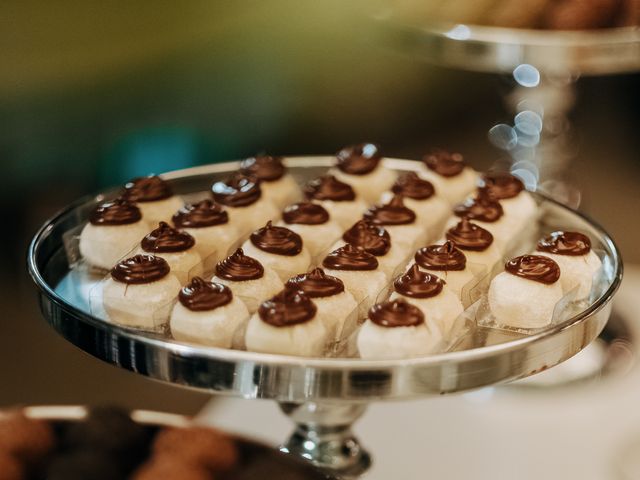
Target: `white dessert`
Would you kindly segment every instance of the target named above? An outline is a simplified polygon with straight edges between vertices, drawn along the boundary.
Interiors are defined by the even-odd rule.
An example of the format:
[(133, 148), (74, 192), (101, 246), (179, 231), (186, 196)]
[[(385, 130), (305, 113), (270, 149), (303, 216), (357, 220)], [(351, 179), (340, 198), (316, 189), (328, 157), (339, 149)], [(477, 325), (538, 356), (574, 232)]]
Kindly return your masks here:
[(484, 266), (489, 272), (502, 258), (502, 253), (496, 244), (492, 234), (488, 231), (464, 217), (445, 233), (445, 240), (449, 240), (453, 242), (457, 248), (461, 250), (464, 254), (468, 263), (470, 263)]
[(426, 166), (418, 173), (421, 177), (433, 183), (439, 196), (445, 199), (450, 205), (454, 205), (462, 201), (474, 191), (478, 182), (478, 174), (470, 167), (465, 165), (462, 155), (458, 153), (452, 153), (436, 149), (423, 157), (423, 162)]
[(284, 209), (280, 225), (285, 227), (298, 234), (302, 239), (304, 245), (309, 252), (312, 258), (315, 259), (320, 255), (328, 253), (329, 248), (335, 240), (341, 236), (342, 232), (340, 225), (333, 221), (328, 211), (319, 204), (308, 202), (301, 202), (290, 205)]
[(123, 196), (129, 200), (135, 202), (140, 209), (144, 220), (151, 225), (156, 224), (162, 221), (169, 222), (174, 212), (175, 212), (184, 205), (182, 199), (174, 194), (168, 183), (157, 176), (152, 175), (147, 177), (136, 178), (126, 184)]
[(407, 255), (414, 251), (417, 245), (424, 243), (429, 235), (429, 233), (425, 226), (418, 222), (416, 214), (412, 210), (405, 206), (402, 195), (394, 195), (388, 203), (376, 205), (367, 210), (363, 216), (365, 220), (375, 225), (383, 226), (385, 230), (389, 233), (393, 246), (404, 251)]
[(334, 175), (325, 175), (309, 182), (305, 188), (305, 194), (308, 199), (323, 206), (330, 214), (333, 221), (337, 222), (344, 229), (348, 228), (356, 222), (362, 215), (367, 208), (367, 204), (361, 198), (357, 197), (353, 188), (346, 183), (339, 181)]
[(510, 222), (516, 231), (521, 231), (536, 217), (538, 208), (537, 204), (532, 196), (525, 188), (521, 180), (511, 174), (505, 173), (491, 172), (484, 175), (482, 179), (482, 189), (485, 195), (499, 201), (504, 213), (505, 221)]
[(291, 175), (287, 173), (282, 157), (266, 155), (259, 155), (241, 161), (240, 170), (244, 175), (252, 175), (256, 177), (260, 180), (260, 184), (264, 197), (279, 208), (281, 208), (299, 199), (300, 195), (300, 189), (295, 180)]

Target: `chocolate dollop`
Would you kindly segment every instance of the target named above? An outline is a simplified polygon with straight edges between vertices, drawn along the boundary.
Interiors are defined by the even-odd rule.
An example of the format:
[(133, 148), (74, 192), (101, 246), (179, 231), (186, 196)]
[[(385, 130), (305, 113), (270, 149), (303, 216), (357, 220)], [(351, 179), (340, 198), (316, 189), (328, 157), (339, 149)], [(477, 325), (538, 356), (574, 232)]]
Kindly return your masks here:
[(447, 177), (451, 177), (459, 175), (464, 169), (466, 165), (463, 156), (459, 153), (454, 153), (441, 149), (433, 149), (432, 151), (423, 157), (423, 162), (429, 169), (442, 176)]
[(270, 220), (265, 226), (253, 232), (250, 236), (251, 243), (259, 249), (269, 253), (287, 256), (294, 256), (299, 254), (302, 250), (303, 242), (301, 236), (286, 227), (273, 226)]
[(288, 280), (285, 286), (302, 291), (311, 298), (317, 298), (333, 296), (343, 292), (344, 290), (344, 284), (339, 278), (325, 274), (322, 268), (316, 268), (307, 273), (298, 275)]
[(228, 214), (221, 206), (208, 199), (192, 204), (186, 204), (173, 215), (172, 220), (175, 226), (179, 228), (201, 228), (219, 225), (228, 223), (229, 219)]
[(418, 200), (425, 200), (431, 198), (435, 193), (435, 189), (432, 183), (419, 177), (415, 172), (407, 172), (399, 177), (392, 187), (392, 192), (403, 196), (407, 198)]
[(381, 225), (402, 225), (414, 223), (416, 219), (416, 213), (404, 205), (403, 198), (402, 196), (396, 194), (387, 204), (381, 205), (376, 205), (368, 209), (363, 215), (364, 219), (374, 224)]
[(380, 326), (388, 328), (399, 327), (410, 327), (417, 326), (424, 323), (424, 315), (418, 308), (402, 299), (398, 299), (374, 305), (369, 311), (368, 314), (369, 319), (374, 323)]
[(353, 175), (365, 175), (375, 170), (382, 158), (377, 145), (370, 143), (363, 143), (356, 145), (348, 146), (339, 151), (336, 155), (337, 159), (337, 168), (345, 173)]
[(119, 262), (111, 271), (111, 277), (116, 281), (127, 284), (148, 284), (160, 280), (170, 273), (170, 268), (167, 262), (163, 258), (147, 254), (139, 254)]
[(576, 256), (586, 255), (591, 249), (591, 240), (585, 235), (578, 232), (571, 232), (557, 231), (550, 234), (539, 241), (537, 245), (537, 250), (544, 252), (561, 255)]
[(348, 244), (335, 250), (327, 255), (323, 261), (323, 265), (325, 268), (337, 270), (364, 271), (375, 270), (378, 266), (378, 262), (374, 255), (367, 252), (363, 249), (350, 244)]
[(480, 195), (475, 198), (467, 200), (454, 208), (454, 214), (460, 217), (465, 217), (471, 220), (476, 220), (491, 223), (498, 221), (504, 214), (502, 207), (498, 201), (487, 195)]
[(99, 204), (90, 215), (89, 222), (94, 225), (112, 226), (132, 224), (138, 222), (142, 217), (140, 209), (133, 203), (124, 198), (118, 198), (112, 201)]
[(178, 298), (181, 304), (186, 308), (192, 311), (209, 311), (228, 304), (232, 301), (233, 296), (231, 290), (226, 286), (218, 283), (208, 282), (197, 276), (192, 279), (190, 283), (180, 290)]
[(483, 175), (482, 180), (482, 186), (481, 190), (484, 190), (496, 200), (500, 200), (512, 198), (516, 196), (525, 189), (523, 182), (515, 176), (504, 172), (491, 172)]
[(454, 242), (456, 246), (463, 250), (478, 251), (485, 251), (493, 242), (493, 236), (490, 232), (475, 224), (464, 216), (459, 223), (446, 231), (446, 238)]
[(264, 322), (276, 327), (286, 327), (304, 323), (313, 319), (317, 311), (317, 307), (307, 295), (302, 291), (292, 288), (286, 288), (270, 299), (263, 302), (258, 309), (258, 315)]
[(391, 239), (389, 234), (381, 225), (375, 225), (364, 220), (360, 220), (344, 233), (342, 239), (347, 243), (363, 249), (367, 252), (375, 256), (383, 256), (391, 249)]
[(262, 278), (264, 274), (264, 269), (258, 260), (245, 255), (242, 249), (238, 248), (234, 253), (221, 261), (216, 266), (216, 276), (223, 279), (231, 281), (241, 281), (254, 280)]
[(151, 176), (136, 178), (125, 184), (123, 195), (127, 200), (135, 202), (150, 202), (157, 201), (169, 198), (174, 195), (170, 185), (158, 176), (152, 175)]
[(242, 161), (240, 165), (240, 170), (243, 174), (256, 176), (261, 181), (269, 182), (277, 180), (283, 177), (286, 172), (286, 168), (282, 162), (282, 157), (266, 155), (261, 155), (249, 158)]
[(259, 200), (262, 194), (258, 178), (254, 176), (249, 176), (238, 172), (233, 175), (225, 181), (215, 182), (211, 188), (214, 200), (222, 205), (232, 207), (244, 207), (252, 204)]
[(465, 269), (466, 265), (466, 258), (463, 252), (455, 246), (453, 242), (449, 240), (442, 245), (433, 245), (421, 248), (417, 251), (414, 258), (416, 263), (426, 269), (438, 271), (460, 271)]
[(553, 284), (560, 278), (560, 269), (557, 263), (549, 257), (538, 255), (524, 255), (512, 259), (505, 264), (505, 271), (513, 275), (545, 284)]
[(437, 276), (428, 273), (421, 270), (415, 263), (406, 273), (398, 277), (394, 282), (394, 288), (397, 293), (404, 296), (414, 298), (430, 298), (436, 296), (442, 292), (445, 282)]
[(191, 248), (195, 245), (195, 240), (192, 236), (185, 232), (172, 227), (165, 222), (160, 222), (158, 227), (144, 237), (141, 242), (141, 246), (144, 251), (152, 253), (172, 253), (185, 251)]
[(294, 224), (317, 225), (327, 223), (330, 217), (328, 211), (323, 207), (321, 205), (309, 202), (299, 202), (286, 207), (283, 212), (283, 219), (286, 224)]
[(309, 182), (304, 189), (305, 197), (311, 200), (319, 200), (317, 201), (330, 200), (335, 202), (346, 201), (353, 201), (356, 197), (354, 190), (350, 185), (340, 181), (333, 175), (324, 175)]

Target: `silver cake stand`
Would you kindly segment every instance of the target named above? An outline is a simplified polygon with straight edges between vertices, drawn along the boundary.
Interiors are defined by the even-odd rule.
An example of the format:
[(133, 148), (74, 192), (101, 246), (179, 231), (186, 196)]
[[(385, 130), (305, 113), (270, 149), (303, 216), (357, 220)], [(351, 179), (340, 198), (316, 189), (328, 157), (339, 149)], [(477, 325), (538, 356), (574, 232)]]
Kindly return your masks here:
[[(605, 231), (586, 217), (546, 197), (538, 195), (543, 214), (541, 230), (561, 228), (581, 230), (591, 237), (595, 248), (602, 252), (604, 265), (602, 284), (591, 303), (571, 318), (542, 332), (527, 336), (481, 327), (474, 328), (466, 335), (459, 350), (421, 358), (387, 361), (374, 361), (351, 358), (301, 358), (187, 345), (158, 334), (150, 334), (110, 324), (91, 315), (88, 298), (91, 285), (71, 269), (63, 245), (64, 234), (83, 224), (94, 206), (107, 194), (79, 200), (48, 221), (35, 236), (29, 249), (28, 268), (39, 290), (40, 305), (45, 318), (59, 334), (83, 350), (104, 361), (149, 377), (178, 385), (251, 399), (273, 399), (298, 426), (283, 448), (345, 477), (357, 476), (367, 470), (372, 460), (351, 432), (351, 424), (361, 416), (369, 402), (449, 394), (523, 378), (554, 366), (579, 352), (598, 336), (609, 318), (612, 298), (622, 279), (622, 262), (615, 244)], [(206, 191), (214, 180), (222, 178), (238, 167), (237, 161), (179, 171), (164, 176), (180, 194)], [(286, 160), (291, 172), (301, 182), (323, 174), (333, 161), (331, 157), (305, 157)], [(398, 170), (416, 170), (419, 163), (407, 160), (387, 159), (388, 165)]]

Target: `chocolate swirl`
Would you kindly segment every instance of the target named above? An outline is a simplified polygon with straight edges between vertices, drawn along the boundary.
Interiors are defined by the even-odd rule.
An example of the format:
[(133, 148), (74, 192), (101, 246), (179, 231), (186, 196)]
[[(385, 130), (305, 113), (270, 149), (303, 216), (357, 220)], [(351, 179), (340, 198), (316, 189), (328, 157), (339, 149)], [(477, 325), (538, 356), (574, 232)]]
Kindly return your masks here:
[(221, 261), (216, 266), (216, 276), (222, 279), (233, 281), (243, 281), (254, 280), (262, 278), (264, 274), (264, 269), (258, 260), (245, 255), (242, 249), (238, 248), (234, 253)]
[(354, 190), (350, 185), (340, 181), (333, 175), (325, 175), (311, 181), (305, 186), (304, 193), (307, 199), (320, 201), (327, 200), (336, 202), (345, 201), (353, 201), (356, 197)]
[(391, 189), (394, 194), (398, 194), (415, 200), (425, 200), (431, 198), (435, 193), (435, 189), (432, 183), (419, 177), (415, 172), (408, 172), (398, 178)]
[(254, 203), (260, 199), (262, 193), (260, 188), (259, 181), (256, 177), (245, 175), (241, 173), (236, 173), (225, 181), (215, 182), (211, 188), (214, 200), (222, 205), (232, 207), (245, 207)]
[(301, 202), (290, 205), (283, 210), (283, 219), (286, 224), (293, 224), (316, 225), (327, 223), (330, 217), (328, 211), (323, 207), (321, 205), (309, 202)]
[(263, 302), (258, 309), (258, 315), (264, 322), (276, 327), (284, 327), (291, 326), (307, 322), (314, 318), (317, 311), (317, 307), (307, 295), (302, 291), (291, 288), (286, 288), (270, 299)]
[(303, 242), (301, 236), (286, 227), (273, 226), (271, 220), (265, 226), (253, 232), (250, 236), (250, 241), (254, 246), (263, 251), (274, 254), (288, 256), (294, 256), (299, 254), (302, 250)]
[(383, 256), (391, 249), (391, 239), (389, 233), (381, 226), (370, 223), (364, 220), (360, 220), (344, 233), (342, 239), (347, 243), (363, 249), (367, 252), (375, 256)]
[(442, 176), (447, 177), (453, 177), (459, 175), (464, 169), (466, 165), (464, 161), (463, 156), (459, 153), (452, 153), (442, 149), (433, 149), (432, 151), (423, 157), (423, 162), (429, 169)]
[(151, 176), (136, 178), (125, 184), (123, 195), (126, 199), (135, 202), (150, 202), (157, 201), (169, 198), (173, 196), (173, 192), (169, 184), (160, 178), (159, 176)]
[(483, 185), (481, 190), (484, 190), (496, 200), (501, 200), (515, 197), (525, 189), (523, 182), (518, 178), (508, 173), (492, 172), (483, 175), (482, 180)]
[(476, 220), (491, 223), (498, 221), (504, 214), (503, 209), (498, 201), (487, 195), (482, 195), (482, 194), (473, 199), (469, 199), (454, 208), (454, 214), (460, 217), (465, 217), (471, 220)]
[(344, 284), (339, 278), (328, 275), (320, 268), (316, 268), (307, 273), (298, 275), (288, 280), (285, 286), (302, 291), (311, 298), (317, 298), (333, 296), (338, 294), (344, 292)]
[(591, 249), (591, 240), (585, 235), (578, 232), (572, 232), (556, 231), (540, 240), (537, 245), (537, 250), (554, 254), (572, 256), (579, 256), (586, 255)]
[(158, 227), (144, 237), (141, 242), (141, 246), (144, 251), (152, 253), (172, 253), (185, 251), (191, 248), (195, 245), (195, 239), (187, 233), (176, 229), (172, 227), (165, 222), (160, 222)]
[(225, 224), (229, 222), (228, 213), (221, 208), (223, 207), (208, 199), (192, 204), (186, 204), (173, 215), (172, 220), (175, 226), (179, 228), (201, 228)]
[(485, 251), (493, 242), (493, 235), (488, 231), (473, 223), (464, 216), (457, 225), (449, 229), (446, 233), (446, 238), (454, 242), (456, 246), (463, 250), (478, 251)]
[(460, 271), (466, 269), (466, 258), (463, 252), (457, 248), (452, 241), (447, 241), (442, 245), (433, 245), (421, 248), (417, 251), (414, 258), (416, 263), (425, 269), (439, 271)]
[(337, 168), (345, 173), (353, 175), (365, 175), (375, 170), (382, 158), (377, 145), (369, 143), (364, 143), (345, 147), (336, 154), (337, 160)]
[(127, 284), (148, 284), (160, 280), (170, 273), (170, 268), (167, 262), (163, 258), (152, 255), (144, 254), (139, 254), (119, 262), (111, 271), (111, 276), (115, 281)]
[(179, 302), (186, 308), (192, 311), (209, 311), (228, 304), (232, 301), (233, 296), (231, 290), (226, 286), (218, 283), (208, 282), (196, 275), (189, 284), (182, 288), (178, 296)]
[(418, 308), (402, 299), (397, 299), (374, 305), (369, 311), (368, 314), (369, 319), (374, 323), (379, 326), (387, 328), (404, 327), (413, 327), (424, 323), (424, 315)]
[(545, 256), (535, 255), (524, 255), (515, 258), (509, 261), (505, 265), (505, 271), (513, 275), (530, 280), (545, 284), (552, 284), (559, 280), (560, 274), (560, 269), (557, 263), (550, 258)]
[(141, 220), (142, 216), (140, 209), (134, 204), (123, 198), (118, 198), (112, 201), (99, 204), (90, 215), (89, 222), (94, 225), (111, 226), (132, 224)]
[(360, 271), (366, 271), (375, 270), (378, 266), (378, 262), (374, 255), (367, 252), (364, 249), (348, 244), (335, 250), (326, 256), (322, 264), (325, 268), (337, 270)]
[(437, 276), (421, 271), (418, 265), (414, 264), (406, 273), (398, 277), (394, 282), (394, 290), (401, 295), (412, 298), (430, 298), (436, 296), (442, 292), (445, 282)]
[(374, 224), (381, 225), (404, 225), (414, 223), (416, 219), (416, 215), (414, 211), (405, 206), (401, 195), (396, 194), (386, 205), (376, 205), (368, 209), (363, 215), (364, 219)]
[(254, 157), (248, 158), (242, 161), (240, 165), (240, 172), (246, 175), (252, 175), (256, 177), (261, 181), (270, 182), (275, 181), (283, 177), (286, 172), (286, 168), (282, 162), (282, 157), (265, 155), (261, 155)]

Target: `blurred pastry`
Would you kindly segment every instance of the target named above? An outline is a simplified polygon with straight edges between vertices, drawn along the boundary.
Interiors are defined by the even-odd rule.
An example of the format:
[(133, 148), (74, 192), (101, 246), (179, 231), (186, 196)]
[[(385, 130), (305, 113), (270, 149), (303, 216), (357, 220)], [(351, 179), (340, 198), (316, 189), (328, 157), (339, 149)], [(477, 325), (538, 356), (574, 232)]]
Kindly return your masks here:
[[(20, 411), (14, 411), (0, 418), (0, 452), (10, 456), (19, 461), (24, 462), (25, 466), (33, 467), (43, 460), (54, 448), (55, 439), (53, 430), (49, 424), (43, 421), (32, 419), (27, 417)], [(4, 459), (8, 467), (10, 462), (6, 459)]]
[(452, 241), (458, 249), (462, 250), (466, 258), (467, 262), (485, 266), (490, 271), (493, 267), (501, 258), (501, 253), (499, 249), (495, 244), (493, 235), (487, 230), (473, 223), (464, 216), (456, 225), (448, 229), (445, 234), (446, 240)]
[(620, 0), (558, 0), (551, 5), (545, 13), (543, 24), (546, 28), (562, 30), (586, 30), (605, 27), (612, 25), (620, 6)]
[(300, 196), (300, 189), (295, 180), (287, 171), (286, 167), (284, 166), (282, 157), (266, 155), (260, 155), (243, 160), (240, 165), (240, 172), (249, 176), (254, 176), (259, 179), (262, 192), (265, 198), (273, 202), (277, 207), (281, 208), (288, 204), (297, 200)]
[(499, 201), (505, 217), (505, 221), (512, 223), (517, 231), (523, 230), (536, 216), (538, 207), (532, 196), (526, 189), (522, 181), (517, 177), (511, 174), (502, 172), (490, 172), (483, 175), (480, 188), (477, 194)]
[(535, 28), (540, 27), (545, 10), (554, 3), (550, 0), (500, 0), (498, 4), (491, 10), (491, 14), (488, 19), (488, 24), (498, 26), (510, 28)]
[(477, 174), (472, 168), (466, 165), (462, 154), (449, 152), (441, 149), (434, 149), (423, 157), (422, 161), (425, 167), (420, 173), (420, 176), (431, 182), (435, 186), (437, 194), (449, 202), (450, 206), (456, 204), (464, 200), (476, 187), (478, 179)]
[(321, 204), (330, 214), (332, 219), (341, 225), (342, 228), (347, 228), (360, 218), (362, 214), (366, 209), (367, 205), (361, 198), (357, 197), (355, 191), (350, 185), (339, 180), (334, 175), (325, 175), (309, 182), (304, 189), (305, 196), (312, 201)]
[(342, 230), (339, 224), (333, 221), (328, 211), (320, 204), (308, 202), (301, 202), (290, 205), (284, 209), (282, 217), (282, 225), (299, 235), (302, 239), (312, 258), (316, 258), (320, 255), (326, 252), (336, 239), (340, 237)]
[(402, 195), (395, 194), (388, 203), (375, 205), (370, 208), (363, 214), (363, 218), (371, 224), (383, 226), (390, 236), (394, 246), (402, 249), (408, 254), (414, 250), (417, 245), (423, 243), (428, 236), (428, 232), (424, 225), (417, 221), (417, 217), (414, 211), (405, 206)]
[(142, 212), (143, 219), (151, 225), (155, 224), (161, 221), (170, 221), (172, 214), (183, 205), (182, 199), (174, 194), (169, 184), (158, 176), (151, 175), (146, 177), (136, 178), (125, 184), (124, 191), (122, 196), (131, 202), (135, 202)]

